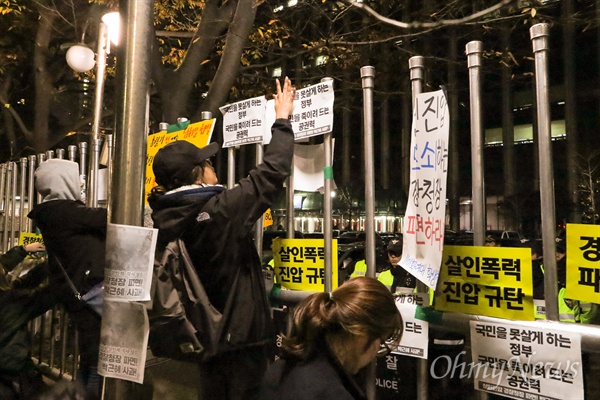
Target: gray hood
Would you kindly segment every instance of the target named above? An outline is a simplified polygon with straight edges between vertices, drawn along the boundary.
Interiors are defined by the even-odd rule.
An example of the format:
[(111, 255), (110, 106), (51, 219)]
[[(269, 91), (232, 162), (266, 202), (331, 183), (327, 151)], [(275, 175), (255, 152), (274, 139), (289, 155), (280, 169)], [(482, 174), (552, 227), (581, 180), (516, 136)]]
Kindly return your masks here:
[(81, 196), (79, 172), (79, 168), (77, 163), (71, 161), (60, 159), (51, 159), (41, 163), (35, 172), (35, 186), (37, 191), (43, 198), (43, 202), (60, 199), (71, 200), (81, 200)]

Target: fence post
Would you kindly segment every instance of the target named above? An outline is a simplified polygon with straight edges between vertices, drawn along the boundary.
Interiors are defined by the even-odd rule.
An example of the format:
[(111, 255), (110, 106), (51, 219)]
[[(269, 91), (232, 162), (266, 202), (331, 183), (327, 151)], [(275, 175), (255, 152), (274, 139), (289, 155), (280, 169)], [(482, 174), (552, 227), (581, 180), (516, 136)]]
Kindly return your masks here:
[(557, 322), (559, 319), (557, 298), (558, 294), (556, 260), (554, 256), (556, 250), (555, 235), (555, 204), (553, 170), (551, 134), (551, 115), (548, 92), (548, 70), (547, 66), (548, 40), (549, 25), (543, 23), (534, 25), (529, 29), (535, 58), (535, 70), (537, 109), (539, 166), (540, 180), (540, 196), (542, 231), (543, 249), (545, 255), (544, 262), (544, 279), (546, 319)]

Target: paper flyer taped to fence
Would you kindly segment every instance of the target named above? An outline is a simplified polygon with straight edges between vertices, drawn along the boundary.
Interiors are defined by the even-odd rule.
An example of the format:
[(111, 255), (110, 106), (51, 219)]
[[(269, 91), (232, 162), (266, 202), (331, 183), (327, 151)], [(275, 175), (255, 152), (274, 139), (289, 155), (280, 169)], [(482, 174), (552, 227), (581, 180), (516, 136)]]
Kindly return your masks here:
[(267, 102), (265, 96), (261, 96), (225, 105), (219, 108), (223, 115), (223, 143), (222, 147), (225, 148), (256, 143), (262, 143), (265, 130), (265, 109)]
[(116, 224), (108, 223), (107, 229), (105, 278), (104, 283), (105, 299), (116, 301), (150, 301), (150, 291), (154, 261), (154, 258), (158, 229)]
[(508, 321), (500, 323), (470, 321), (470, 331), (473, 364), (471, 368), (475, 389), (497, 394), (515, 399), (532, 399), (536, 400), (549, 399), (555, 400), (584, 399), (582, 358), (581, 353), (581, 334), (557, 330), (538, 326), (524, 327), (520, 325), (511, 326)]
[(116, 302), (105, 299), (103, 310), (99, 356), (98, 373), (105, 377), (121, 379), (143, 384), (149, 332), (149, 323), (146, 310), (144, 305), (136, 302)]
[(394, 294), (395, 303), (402, 316), (403, 326), (401, 340), (397, 348), (393, 350), (393, 353), (419, 358), (428, 359), (429, 326), (429, 322), (416, 318), (415, 314), (417, 307), (429, 307), (429, 295), (426, 293), (412, 293), (398, 293)]

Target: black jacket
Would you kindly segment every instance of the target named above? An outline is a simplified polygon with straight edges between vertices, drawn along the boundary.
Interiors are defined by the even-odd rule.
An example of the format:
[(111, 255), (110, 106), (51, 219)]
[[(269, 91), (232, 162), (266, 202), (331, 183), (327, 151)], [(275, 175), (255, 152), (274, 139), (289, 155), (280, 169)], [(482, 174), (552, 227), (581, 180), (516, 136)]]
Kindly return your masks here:
[(41, 231), (48, 254), (48, 259), (50, 274), (50, 281), (49, 286), (57, 290), (62, 300), (72, 298), (74, 294), (67, 284), (63, 274), (58, 266), (55, 256), (58, 258), (77, 289), (83, 294), (90, 290), (94, 285), (103, 281), (105, 262), (105, 249), (107, 218), (107, 211), (103, 208), (94, 208), (86, 207), (81, 201), (58, 199), (44, 202), (35, 206), (28, 215)]
[[(232, 189), (226, 190), (219, 186), (200, 187), (196, 185), (159, 196), (149, 198), (155, 228), (159, 229), (157, 250), (162, 250), (168, 242), (178, 237), (182, 237), (212, 304), (224, 314), (225, 326), (223, 337), (218, 348), (219, 353), (254, 345), (264, 344), (274, 339), (270, 316), (270, 311), (261, 270), (261, 263), (253, 241), (252, 232), (254, 224), (272, 204), (290, 171), (294, 138), (290, 123), (283, 119), (277, 119), (272, 128), (273, 137), (265, 153), (263, 163), (254, 169)], [(231, 309), (224, 310), (229, 293), (234, 293)]]
[(327, 352), (319, 352), (313, 357), (306, 361), (280, 359), (270, 366), (263, 379), (258, 400), (367, 400), (364, 392), (351, 377), (344, 373)]

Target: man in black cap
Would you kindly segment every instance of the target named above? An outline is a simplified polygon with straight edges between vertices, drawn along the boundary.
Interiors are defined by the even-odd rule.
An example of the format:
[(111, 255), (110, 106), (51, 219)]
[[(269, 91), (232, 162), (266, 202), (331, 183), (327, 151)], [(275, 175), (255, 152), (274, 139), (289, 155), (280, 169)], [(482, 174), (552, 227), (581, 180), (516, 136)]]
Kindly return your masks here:
[(292, 113), (295, 90), (287, 76), (282, 89), (278, 80), (275, 101), (276, 120), (272, 127), (272, 139), (265, 152), (264, 160), (233, 188), (227, 190), (218, 184), (216, 172), (208, 159), (218, 151), (218, 146), (213, 143), (201, 149), (185, 141), (174, 142), (159, 150), (153, 162), (153, 169), (158, 186), (148, 195), (155, 229), (159, 229), (157, 249), (162, 250), (167, 243), (177, 238), (182, 238), (211, 302), (223, 315), (224, 330), (218, 344), (216, 356), (200, 363), (202, 399), (254, 399), (257, 395), (260, 382), (268, 364), (270, 351), (274, 342), (274, 332), (271, 325), (270, 308), (265, 291), (260, 260), (253, 242), (253, 225), (272, 204), (286, 177), (290, 174), (294, 137), (289, 118)]

